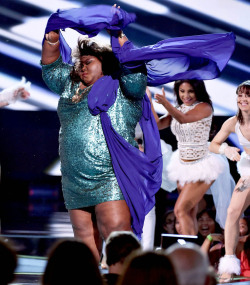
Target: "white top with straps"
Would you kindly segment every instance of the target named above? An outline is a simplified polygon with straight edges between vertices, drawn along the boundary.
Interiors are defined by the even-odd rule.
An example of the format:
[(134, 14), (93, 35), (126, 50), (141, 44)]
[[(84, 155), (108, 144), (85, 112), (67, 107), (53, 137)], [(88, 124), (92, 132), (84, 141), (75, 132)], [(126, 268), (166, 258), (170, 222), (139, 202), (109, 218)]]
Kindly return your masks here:
[[(178, 146), (180, 157), (180, 159), (189, 160), (194, 160), (202, 158), (208, 153), (208, 144), (207, 144), (211, 127), (213, 113), (209, 116), (198, 121), (189, 123), (181, 124), (175, 119), (173, 117), (171, 124), (171, 129), (176, 138), (178, 142)], [(195, 102), (192, 106), (187, 106), (183, 104), (176, 109), (180, 110), (183, 114), (191, 110), (201, 102)]]
[(250, 148), (250, 141), (247, 140), (242, 133), (240, 129), (240, 122), (239, 124), (238, 120), (235, 126), (235, 133), (237, 134), (239, 141), (239, 142), (241, 146), (246, 148)]

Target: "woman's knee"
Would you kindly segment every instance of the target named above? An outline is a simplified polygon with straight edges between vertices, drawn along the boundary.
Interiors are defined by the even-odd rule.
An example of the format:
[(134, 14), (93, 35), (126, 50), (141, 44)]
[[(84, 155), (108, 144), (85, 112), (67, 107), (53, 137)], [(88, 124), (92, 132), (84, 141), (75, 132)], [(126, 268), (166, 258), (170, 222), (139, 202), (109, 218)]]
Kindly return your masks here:
[(99, 222), (98, 225), (100, 231), (104, 239), (105, 239), (109, 236), (111, 232), (116, 231), (130, 231), (131, 229), (131, 224), (130, 217), (127, 217), (125, 218), (121, 216), (117, 215), (117, 216), (110, 217), (106, 219)]
[(176, 204), (174, 208), (174, 213), (177, 219), (181, 219), (182, 217), (187, 215), (191, 216), (191, 212), (193, 208), (190, 206), (189, 208), (187, 205), (181, 204)]
[(174, 209), (174, 213), (177, 220), (179, 220), (184, 216), (187, 214), (185, 210), (181, 207), (175, 207)]
[(119, 200), (117, 201), (111, 201), (103, 203), (97, 205), (95, 209), (98, 228), (103, 238), (106, 239), (108, 236), (112, 231), (131, 230), (131, 218), (129, 209), (125, 201), (123, 200)]
[(240, 219), (241, 213), (241, 212), (240, 208), (236, 207), (232, 206), (234, 205), (229, 205), (228, 209), (227, 210), (227, 220), (229, 220), (231, 222), (236, 222)]

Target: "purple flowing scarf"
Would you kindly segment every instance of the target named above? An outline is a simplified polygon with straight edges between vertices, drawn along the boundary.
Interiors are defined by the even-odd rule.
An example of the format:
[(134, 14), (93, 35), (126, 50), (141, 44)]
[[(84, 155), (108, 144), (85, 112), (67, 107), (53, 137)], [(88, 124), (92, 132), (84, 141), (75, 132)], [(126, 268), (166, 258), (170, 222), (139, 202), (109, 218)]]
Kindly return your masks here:
[[(109, 76), (104, 76), (95, 82), (88, 96), (88, 103), (91, 114), (95, 115), (100, 114), (102, 126), (110, 153), (115, 174), (120, 187), (131, 213), (133, 230), (140, 238), (145, 216), (155, 204), (154, 196), (161, 186), (162, 167), (162, 161), (159, 132), (151, 111), (150, 103), (146, 95), (142, 99), (143, 112), (140, 122), (144, 137), (145, 149), (144, 154), (131, 145), (115, 131), (108, 116), (107, 111), (115, 102), (119, 85), (119, 81)], [(154, 86), (180, 79), (211, 79), (219, 76), (232, 54), (235, 44), (234, 33), (227, 33), (186, 37), (164, 40), (155, 45), (138, 48), (134, 47), (132, 43), (128, 41), (121, 48), (115, 35), (111, 37), (111, 42), (113, 51), (121, 63), (132, 69), (146, 63), (148, 75), (148, 85)], [(45, 33), (54, 30), (71, 28), (82, 34), (92, 37), (104, 29), (115, 31), (122, 29), (135, 20), (135, 15), (106, 5), (97, 5), (83, 8), (72, 9), (55, 13), (49, 18)], [(71, 51), (60, 31), (60, 50), (64, 62), (71, 63)]]
[[(151, 111), (151, 104), (146, 94), (142, 100), (143, 108), (143, 113), (140, 122), (144, 136), (145, 148), (144, 153), (135, 147), (129, 144), (122, 136), (118, 134), (112, 126), (110, 118), (106, 112), (115, 101), (119, 85), (119, 81), (114, 79), (110, 76), (104, 76), (96, 81), (88, 95), (88, 103), (89, 109), (92, 115), (100, 114), (102, 126), (106, 141), (111, 155), (112, 163), (116, 177), (131, 214), (132, 220), (132, 228), (136, 235), (140, 238), (144, 222), (145, 215), (151, 210), (155, 203), (155, 194), (159, 189), (161, 185), (162, 167), (162, 158), (159, 132)], [(102, 97), (97, 95), (102, 93)], [(108, 96), (103, 96), (103, 94), (108, 94)]]
[(150, 86), (155, 86), (182, 79), (190, 79), (207, 80), (217, 78), (225, 67), (231, 56), (235, 47), (235, 37), (233, 33), (227, 33), (223, 34), (210, 34), (182, 37), (163, 40), (154, 45), (138, 48), (128, 41), (121, 47), (116, 37), (111, 37), (112, 49), (116, 56), (122, 64), (129, 68), (137, 67), (142, 62), (146, 62), (147, 74), (147, 84)]
[[(235, 38), (234, 33), (228, 33), (208, 34), (166, 39), (159, 42), (153, 45), (136, 48), (128, 40), (121, 49), (116, 37), (112, 37), (112, 49), (121, 63), (130, 68), (146, 63), (147, 71), (147, 81), (149, 86), (155, 86), (182, 79), (191, 79), (208, 80), (218, 77), (228, 62), (235, 48)], [(130, 23), (135, 21), (135, 14), (125, 12), (124, 10), (115, 8), (107, 5), (97, 5), (81, 8), (76, 8), (58, 12), (51, 15), (46, 26), (45, 33), (54, 30), (69, 28), (73, 29), (84, 35), (91, 37), (96, 36), (101, 30), (106, 29), (113, 31), (117, 31), (124, 28)], [(64, 62), (71, 63), (71, 50), (60, 32), (60, 50)]]

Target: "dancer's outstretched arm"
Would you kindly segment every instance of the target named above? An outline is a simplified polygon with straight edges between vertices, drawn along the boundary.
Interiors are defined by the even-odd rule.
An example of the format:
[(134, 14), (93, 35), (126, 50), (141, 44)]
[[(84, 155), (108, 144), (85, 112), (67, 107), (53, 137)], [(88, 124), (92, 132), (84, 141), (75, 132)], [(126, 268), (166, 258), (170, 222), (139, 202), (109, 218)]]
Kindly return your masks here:
[(163, 116), (159, 118), (154, 108), (152, 100), (152, 96), (150, 91), (148, 87), (146, 88), (146, 92), (151, 104), (151, 109), (157, 124), (159, 130), (165, 129), (165, 128), (169, 127), (172, 119), (172, 116), (168, 114), (167, 116)]
[(236, 121), (237, 123), (237, 118), (234, 116), (225, 121), (222, 126), (220, 130), (209, 145), (209, 150), (212, 152), (217, 153), (224, 154), (228, 157), (227, 158), (233, 161), (239, 161), (240, 159), (240, 155), (239, 153), (240, 149), (236, 147), (231, 147), (224, 143), (225, 141), (231, 133), (234, 133), (235, 127)]

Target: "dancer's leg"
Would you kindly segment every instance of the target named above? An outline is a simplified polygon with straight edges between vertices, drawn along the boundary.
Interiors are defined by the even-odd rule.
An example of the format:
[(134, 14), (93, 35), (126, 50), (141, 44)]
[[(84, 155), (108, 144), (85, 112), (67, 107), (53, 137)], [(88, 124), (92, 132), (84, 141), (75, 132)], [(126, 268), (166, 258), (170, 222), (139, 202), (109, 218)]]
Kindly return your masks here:
[[(242, 214), (247, 208), (250, 204), (250, 188), (249, 188), (242, 191), (238, 191), (234, 190), (229, 207), (227, 213), (227, 217), (225, 227), (225, 245), (226, 255), (231, 255), (235, 254), (235, 250), (238, 242), (239, 234), (239, 220)], [(241, 183), (241, 179), (240, 179), (235, 188), (236, 190), (238, 187)]]
[(241, 216), (250, 204), (250, 188), (248, 187), (242, 188), (242, 191), (237, 190), (242, 183), (242, 177), (237, 184), (233, 193), (230, 204), (228, 209), (226, 222), (225, 227), (225, 256), (220, 259), (218, 271), (220, 275), (220, 283), (230, 282), (232, 274), (240, 275), (240, 260), (236, 258), (235, 254), (236, 252), (236, 247), (238, 242), (239, 236), (239, 220)]
[(210, 187), (212, 183), (208, 184), (201, 182), (194, 183), (189, 183), (180, 188), (180, 193), (175, 205), (174, 211), (176, 217), (179, 221), (181, 229), (183, 234), (188, 235), (196, 235), (198, 227), (196, 218), (197, 206), (199, 202)]
[(109, 235), (112, 231), (131, 231), (131, 217), (129, 209), (125, 201), (126, 200), (120, 200), (116, 201), (110, 201), (99, 204), (95, 206), (95, 208), (97, 223), (98, 228), (105, 241)]
[[(100, 255), (96, 244), (95, 237), (95, 232), (93, 223), (92, 218), (91, 208), (86, 208), (84, 209), (79, 209), (69, 210), (70, 217), (74, 234), (75, 238), (82, 241), (83, 242), (91, 249), (98, 263), (100, 260)], [(93, 212), (93, 207), (92, 210)]]

